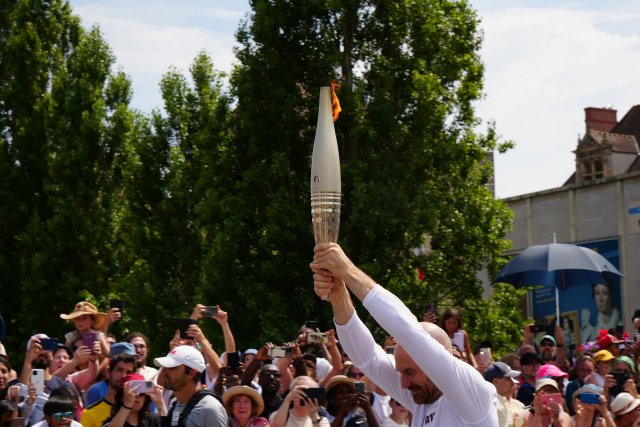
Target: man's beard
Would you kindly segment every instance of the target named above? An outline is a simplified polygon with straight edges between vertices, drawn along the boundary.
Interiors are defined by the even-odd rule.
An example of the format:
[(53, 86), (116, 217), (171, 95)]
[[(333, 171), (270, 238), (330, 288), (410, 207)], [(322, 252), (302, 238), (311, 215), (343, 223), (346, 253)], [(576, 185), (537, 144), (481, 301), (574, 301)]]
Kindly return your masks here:
[(543, 351), (541, 355), (541, 357), (545, 362), (549, 362), (554, 360), (554, 354), (550, 351)]
[(428, 389), (420, 387), (421, 393), (412, 396), (415, 403), (418, 404), (429, 404), (434, 402), (442, 396), (442, 392), (438, 388), (434, 386), (432, 389)]

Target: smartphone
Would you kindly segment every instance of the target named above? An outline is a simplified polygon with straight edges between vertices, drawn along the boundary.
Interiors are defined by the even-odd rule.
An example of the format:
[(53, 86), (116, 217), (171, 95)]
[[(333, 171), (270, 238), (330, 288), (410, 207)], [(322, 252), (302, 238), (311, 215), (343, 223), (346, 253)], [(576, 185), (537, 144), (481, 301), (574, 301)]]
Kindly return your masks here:
[(213, 318), (217, 316), (218, 314), (218, 307), (216, 306), (207, 306), (204, 308), (200, 310), (202, 317), (209, 317)]
[(190, 325), (196, 324), (196, 320), (194, 319), (188, 318), (186, 319), (180, 319), (179, 322), (180, 338), (183, 339), (193, 339), (186, 333)]
[(117, 308), (120, 312), (121, 314), (124, 313), (124, 302), (123, 300), (115, 299), (111, 299), (109, 305), (110, 309), (113, 308)]
[(325, 395), (326, 393), (324, 388), (308, 388), (303, 390), (306, 396), (311, 399), (316, 399), (321, 400), (325, 399)]
[(84, 332), (86, 333), (82, 333), (82, 339), (83, 345), (89, 348), (92, 352), (93, 354), (93, 346), (96, 341), (97, 341), (99, 333), (97, 332)]
[(45, 393), (44, 392), (44, 370), (42, 369), (32, 369), (31, 372), (31, 379), (30, 377), (31, 384), (35, 387), (36, 393), (37, 394)]
[(306, 340), (307, 344), (326, 344), (328, 341), (328, 337), (327, 333), (315, 332), (307, 332)]
[(317, 320), (309, 320), (305, 322), (305, 328), (311, 329), (315, 331), (318, 327), (319, 323)]
[(291, 350), (289, 348), (278, 346), (275, 347), (268, 349), (268, 353), (269, 357), (276, 358), (283, 358), (288, 356), (291, 354)]
[(365, 383), (360, 381), (354, 383), (355, 389), (355, 393), (362, 394), (365, 392)]
[(610, 374), (614, 377), (615, 381), (616, 379), (616, 384), (620, 386), (623, 386), (630, 377), (628, 373), (626, 372), (614, 372)]
[(226, 365), (235, 372), (239, 366), (240, 364), (240, 356), (237, 351), (235, 352), (231, 352), (225, 353)]
[(464, 333), (462, 332), (455, 332), (452, 341), (455, 346), (461, 351), (465, 351), (464, 344)]
[(492, 359), (491, 351), (490, 348), (481, 348), (478, 353), (475, 357), (480, 366), (486, 367), (491, 363)]
[(131, 384), (131, 389), (135, 389), (135, 393), (140, 394), (146, 394), (151, 393), (154, 389), (154, 384), (152, 381), (140, 380), (132, 380), (130, 386)]
[(598, 404), (600, 403), (598, 394), (590, 393), (582, 393), (579, 395), (579, 399), (582, 403), (589, 404)]
[(385, 352), (388, 354), (392, 354), (392, 356), (395, 352), (395, 346), (386, 346), (385, 348)]
[(24, 397), (21, 392), (21, 387), (18, 385), (13, 385), (8, 388), (7, 396), (7, 400), (10, 400), (16, 403), (21, 403), (24, 399)]
[(426, 307), (424, 312), (427, 313), (435, 313), (435, 304), (433, 303), (428, 303)]
[(58, 339), (52, 338), (42, 338), (40, 339), (40, 343), (41, 345), (43, 350), (48, 351), (56, 351), (58, 347), (59, 343)]
[(546, 406), (550, 404), (551, 403), (555, 403), (559, 405), (562, 405), (563, 399), (561, 394), (559, 393), (552, 393), (550, 394), (543, 394), (541, 397), (541, 403)]

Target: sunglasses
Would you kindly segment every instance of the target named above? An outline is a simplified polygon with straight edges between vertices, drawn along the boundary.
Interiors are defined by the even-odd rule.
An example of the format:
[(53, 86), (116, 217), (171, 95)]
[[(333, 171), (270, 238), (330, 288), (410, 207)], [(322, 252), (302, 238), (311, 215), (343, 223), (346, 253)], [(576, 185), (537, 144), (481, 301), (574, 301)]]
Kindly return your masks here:
[(64, 418), (71, 419), (74, 417), (74, 413), (70, 411), (66, 411), (68, 412), (60, 412), (54, 413), (52, 414), (52, 418), (57, 421), (61, 421)]

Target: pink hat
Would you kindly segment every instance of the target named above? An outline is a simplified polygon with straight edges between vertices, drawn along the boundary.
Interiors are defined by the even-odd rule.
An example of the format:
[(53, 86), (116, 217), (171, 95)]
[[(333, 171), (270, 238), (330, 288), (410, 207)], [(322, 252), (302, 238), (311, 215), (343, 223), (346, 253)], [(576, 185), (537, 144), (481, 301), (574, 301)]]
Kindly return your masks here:
[(569, 375), (563, 371), (555, 365), (551, 364), (546, 364), (541, 366), (538, 370), (536, 375), (536, 379), (547, 378), (555, 378), (557, 377), (568, 378)]

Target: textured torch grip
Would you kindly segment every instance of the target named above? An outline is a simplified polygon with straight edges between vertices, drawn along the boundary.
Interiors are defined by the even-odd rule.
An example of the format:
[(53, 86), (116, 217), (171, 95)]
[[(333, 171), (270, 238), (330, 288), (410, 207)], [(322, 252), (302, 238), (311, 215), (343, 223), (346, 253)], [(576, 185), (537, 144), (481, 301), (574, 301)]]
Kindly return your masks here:
[[(315, 192), (311, 194), (311, 204), (312, 222), (314, 230), (315, 244), (337, 242), (338, 238), (340, 222), (341, 193), (333, 192)], [(331, 297), (331, 292), (329, 291), (320, 296), (322, 300), (329, 301)]]
[(324, 243), (337, 242), (338, 238), (340, 223), (340, 214), (341, 194), (333, 192), (317, 192), (311, 194), (311, 206), (312, 222), (314, 230), (315, 244)]

